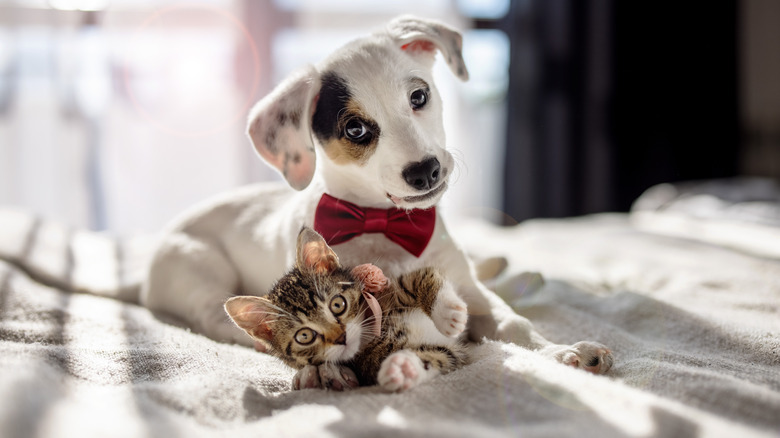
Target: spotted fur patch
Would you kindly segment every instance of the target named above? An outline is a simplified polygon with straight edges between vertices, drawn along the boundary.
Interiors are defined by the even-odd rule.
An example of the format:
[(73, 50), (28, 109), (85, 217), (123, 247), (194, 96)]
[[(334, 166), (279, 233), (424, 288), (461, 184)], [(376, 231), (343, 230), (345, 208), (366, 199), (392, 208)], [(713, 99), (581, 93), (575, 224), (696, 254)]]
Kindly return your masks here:
[[(332, 72), (327, 72), (322, 75), (322, 86), (312, 122), (313, 132), (320, 142), (325, 152), (332, 161), (339, 164), (353, 163), (362, 164), (375, 152), (380, 133), (380, 127), (361, 107), (352, 94), (345, 79)], [(350, 122), (360, 122), (367, 130), (366, 137), (360, 141), (354, 141), (347, 137), (345, 130)]]

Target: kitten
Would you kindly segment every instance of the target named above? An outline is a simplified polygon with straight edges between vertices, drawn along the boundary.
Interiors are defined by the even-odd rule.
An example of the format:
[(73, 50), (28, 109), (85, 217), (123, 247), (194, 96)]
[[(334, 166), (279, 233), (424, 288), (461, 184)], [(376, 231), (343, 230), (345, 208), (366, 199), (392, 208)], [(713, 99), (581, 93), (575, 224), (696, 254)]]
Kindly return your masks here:
[[(434, 376), (452, 371), (466, 363), (466, 349), (456, 338), (466, 328), (466, 305), (436, 269), (424, 268), (387, 281), (386, 286), (376, 294), (376, 301), (382, 309), (378, 316), (371, 307), (372, 296), (364, 296), (364, 288), (370, 288), (375, 279), (340, 266), (336, 255), (319, 234), (305, 227), (298, 236), (296, 266), (276, 283), (269, 294), (263, 297), (245, 296), (233, 297), (226, 302), (225, 309), (234, 322), (262, 345), (266, 350), (299, 371), (292, 387), (329, 387), (332, 381), (320, 382), (318, 367), (340, 366), (342, 375), (351, 387), (353, 382), (364, 386), (378, 384), (389, 392), (408, 389)], [(344, 376), (343, 366), (353, 371), (357, 382), (349, 381), (352, 376)], [(360, 265), (371, 267), (385, 280), (379, 269), (369, 265)], [(332, 389), (345, 389), (340, 384)]]

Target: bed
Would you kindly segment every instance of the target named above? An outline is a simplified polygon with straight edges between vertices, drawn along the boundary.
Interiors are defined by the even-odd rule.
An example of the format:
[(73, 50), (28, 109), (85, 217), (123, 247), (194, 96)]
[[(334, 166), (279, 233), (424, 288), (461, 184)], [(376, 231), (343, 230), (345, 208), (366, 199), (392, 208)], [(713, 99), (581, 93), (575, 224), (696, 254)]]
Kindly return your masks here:
[(451, 230), (476, 259), (504, 256), (509, 266), (489, 284), (551, 340), (566, 344), (589, 338), (612, 347), (617, 363), (606, 376), (596, 376), (554, 363), (518, 346), (490, 341), (471, 346), (471, 364), (402, 394), (387, 394), (372, 386), (344, 393), (317, 390), (291, 391), (292, 370), (273, 358), (243, 347), (214, 342), (132, 303), (77, 292), (87, 285), (119, 290), (134, 282), (135, 266), (142, 264), (153, 236), (121, 239), (79, 232), (13, 208), (0, 209), (0, 427), (1, 437), (282, 436), (296, 437), (409, 436), (455, 437), (680, 436), (777, 437), (780, 427), (780, 189), (768, 180), (731, 180), (657, 186), (640, 197), (631, 213), (593, 215), (566, 219), (531, 220), (505, 229), (481, 222), (457, 223)]

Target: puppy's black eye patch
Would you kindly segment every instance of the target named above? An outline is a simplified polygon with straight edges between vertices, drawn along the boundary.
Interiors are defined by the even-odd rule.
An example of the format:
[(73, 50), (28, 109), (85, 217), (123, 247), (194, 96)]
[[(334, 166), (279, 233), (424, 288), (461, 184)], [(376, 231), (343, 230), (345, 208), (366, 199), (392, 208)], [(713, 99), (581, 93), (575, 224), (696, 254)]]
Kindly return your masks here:
[(312, 120), (312, 128), (315, 135), (322, 141), (326, 141), (331, 139), (340, 137), (342, 134), (339, 129), (339, 115), (344, 113), (351, 98), (351, 94), (344, 79), (333, 72), (324, 72), (321, 79), (322, 83), (320, 94), (318, 99), (315, 113)]
[(362, 112), (358, 103), (353, 101), (353, 96), (344, 78), (333, 72), (324, 72), (321, 78), (322, 84), (316, 108), (312, 121), (312, 130), (321, 142), (325, 143), (335, 139), (343, 140), (360, 147), (370, 145), (380, 134), (380, 130), (377, 124)]

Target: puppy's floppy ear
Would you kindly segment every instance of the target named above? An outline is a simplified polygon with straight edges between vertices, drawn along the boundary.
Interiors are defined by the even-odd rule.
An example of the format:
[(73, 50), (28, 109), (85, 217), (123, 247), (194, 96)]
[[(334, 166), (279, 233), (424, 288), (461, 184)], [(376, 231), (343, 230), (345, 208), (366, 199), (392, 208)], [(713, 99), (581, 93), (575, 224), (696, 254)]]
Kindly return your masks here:
[(405, 15), (397, 18), (390, 22), (387, 28), (387, 32), (399, 47), (411, 56), (415, 57), (432, 64), (437, 49), (441, 52), (450, 69), (459, 79), (466, 81), (469, 77), (462, 55), (462, 36), (458, 31), (438, 21), (423, 19), (413, 16)]
[(305, 227), (300, 231), (297, 241), (297, 252), (296, 265), (299, 269), (313, 271), (316, 273), (325, 274), (333, 272), (340, 267), (338, 256), (327, 244), (323, 237), (311, 228)]
[(254, 147), (260, 156), (283, 175), (290, 185), (297, 190), (301, 190), (309, 185), (315, 170), (316, 160), (311, 130), (311, 121), (321, 84), (320, 75), (312, 65), (294, 73), (254, 106), (250, 112), (247, 130)]

